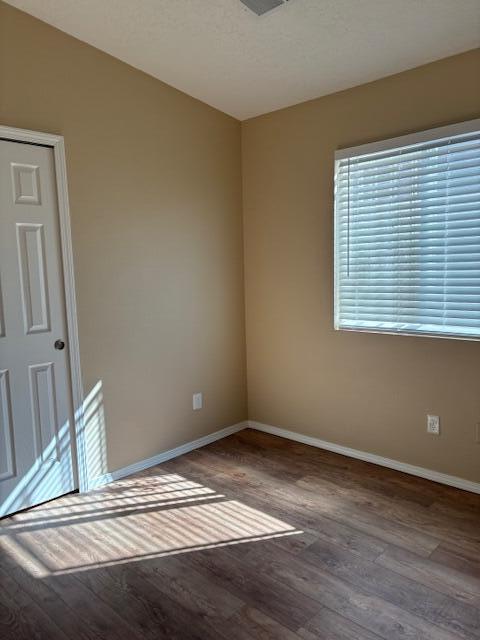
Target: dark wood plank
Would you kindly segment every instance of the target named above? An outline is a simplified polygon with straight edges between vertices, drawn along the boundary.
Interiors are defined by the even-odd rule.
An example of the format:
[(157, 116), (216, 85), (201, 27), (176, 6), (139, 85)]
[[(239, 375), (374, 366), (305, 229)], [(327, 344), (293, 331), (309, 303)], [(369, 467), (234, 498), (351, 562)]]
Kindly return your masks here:
[(236, 640), (300, 640), (305, 636), (300, 636), (290, 630), (254, 607), (245, 606), (229, 618), (230, 636)]
[(380, 636), (339, 615), (333, 611), (324, 607), (314, 618), (307, 623), (306, 627), (299, 630), (298, 635), (305, 640), (343, 640), (379, 640)]
[(64, 633), (53, 619), (47, 615), (13, 579), (9, 576), (7, 572), (0, 568), (0, 598), (1, 608), (0, 623), (1, 637), (26, 638), (41, 640), (68, 640), (69, 636)]
[(427, 509), (388, 499), (382, 496), (374, 495), (368, 491), (358, 491), (354, 492), (349, 488), (333, 482), (328, 479), (318, 479), (311, 476), (307, 476), (298, 481), (298, 485), (302, 488), (328, 498), (335, 496), (339, 501), (343, 499), (352, 503), (358, 508), (366, 512), (381, 516), (394, 523), (407, 526), (416, 532), (422, 533), (426, 532), (433, 538), (458, 544), (474, 553), (480, 551), (480, 530), (478, 523)]
[(205, 619), (197, 610), (197, 615), (181, 605), (149, 580), (145, 580), (137, 565), (120, 564), (82, 573), (81, 578), (98, 600), (113, 606), (125, 622), (135, 629), (141, 638), (155, 640), (160, 638), (167, 640), (216, 640), (223, 637)]
[(376, 559), (376, 563), (415, 581), (460, 601), (480, 608), (480, 578), (473, 577), (451, 568), (447, 567), (441, 562), (436, 561), (434, 557), (425, 558), (399, 548), (391, 547)]
[(192, 567), (186, 558), (188, 565), (188, 571), (185, 570), (185, 564), (179, 556), (174, 556), (142, 562), (135, 567), (142, 577), (163, 593), (173, 599), (185, 609), (204, 619), (210, 619), (215, 624), (230, 617), (245, 605), (243, 601), (228, 590), (221, 588)]
[(101, 636), (96, 633), (86, 625), (83, 616), (83, 612), (77, 610), (67, 605), (63, 600), (59, 599), (54, 590), (49, 587), (47, 581), (43, 579), (32, 579), (32, 575), (18, 565), (14, 567), (12, 565), (8, 571), (8, 575), (17, 583), (18, 587), (24, 594), (29, 596), (41, 609), (64, 633), (69, 638), (74, 638), (80, 640), (100, 640)]
[[(182, 558), (186, 568), (192, 565), (209, 578), (215, 584), (229, 590), (251, 607), (258, 609), (284, 626), (295, 631), (318, 613), (318, 603), (312, 599), (303, 595), (280, 581), (274, 579), (266, 573), (253, 570), (246, 570), (243, 562), (227, 552), (230, 547), (226, 547), (192, 553)], [(235, 545), (241, 555), (243, 548), (249, 544)]]
[(371, 592), (351, 584), (349, 580), (341, 578), (333, 574), (312, 559), (301, 557), (308, 554), (293, 554), (279, 549), (268, 541), (257, 545), (251, 544), (247, 552), (243, 557), (239, 556), (241, 550), (230, 547), (227, 552), (238, 557), (238, 561), (251, 567), (262, 574), (267, 574), (305, 596), (317, 601), (321, 605), (363, 628), (387, 640), (453, 640), (464, 637), (443, 629)]
[(375, 563), (366, 561), (357, 555), (340, 548), (317, 541), (300, 554), (310, 562), (367, 593), (373, 594), (393, 604), (446, 630), (467, 638), (480, 638), (480, 610), (470, 605), (461, 603), (416, 581), (386, 569)]
[(463, 549), (457, 545), (449, 544), (441, 544), (431, 553), (430, 558), (446, 567), (462, 573), (480, 580), (480, 555), (468, 553)]

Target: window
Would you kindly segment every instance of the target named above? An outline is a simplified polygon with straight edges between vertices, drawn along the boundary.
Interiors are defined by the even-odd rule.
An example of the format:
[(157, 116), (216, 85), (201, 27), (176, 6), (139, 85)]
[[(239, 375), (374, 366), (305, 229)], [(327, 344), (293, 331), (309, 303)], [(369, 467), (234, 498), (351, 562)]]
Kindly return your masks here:
[(335, 180), (335, 329), (480, 339), (480, 119), (473, 121), (340, 151), (336, 153)]

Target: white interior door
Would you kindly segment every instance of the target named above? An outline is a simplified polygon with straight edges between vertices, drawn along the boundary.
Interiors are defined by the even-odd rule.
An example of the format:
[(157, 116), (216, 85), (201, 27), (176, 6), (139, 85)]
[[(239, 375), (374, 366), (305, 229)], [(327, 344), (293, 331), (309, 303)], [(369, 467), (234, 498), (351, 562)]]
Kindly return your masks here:
[(37, 504), (75, 489), (71, 434), (71, 391), (68, 365), (66, 325), (57, 198), (53, 152), (51, 148), (23, 143), (0, 140), (0, 516)]

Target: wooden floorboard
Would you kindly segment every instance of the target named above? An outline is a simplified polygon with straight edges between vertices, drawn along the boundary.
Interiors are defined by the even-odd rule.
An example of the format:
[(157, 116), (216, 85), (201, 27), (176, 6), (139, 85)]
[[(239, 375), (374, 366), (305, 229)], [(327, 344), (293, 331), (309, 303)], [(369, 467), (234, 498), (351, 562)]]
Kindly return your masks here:
[(480, 640), (480, 496), (263, 433), (247, 430), (85, 495), (72, 494), (0, 521), (0, 638), (7, 640), (39, 639), (122, 640), (156, 639), (181, 640)]

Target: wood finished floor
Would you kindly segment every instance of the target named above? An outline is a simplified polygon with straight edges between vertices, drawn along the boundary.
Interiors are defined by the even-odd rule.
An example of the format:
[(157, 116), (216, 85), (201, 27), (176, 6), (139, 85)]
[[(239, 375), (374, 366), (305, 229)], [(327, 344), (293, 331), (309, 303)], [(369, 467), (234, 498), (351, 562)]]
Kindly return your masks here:
[(89, 494), (67, 496), (0, 522), (0, 637), (4, 640), (108, 639), (255, 640), (379, 640), (447, 640), (480, 638), (480, 496), (445, 487), (431, 482), (254, 431), (248, 430)]

